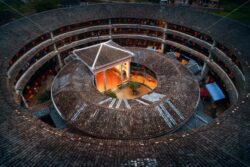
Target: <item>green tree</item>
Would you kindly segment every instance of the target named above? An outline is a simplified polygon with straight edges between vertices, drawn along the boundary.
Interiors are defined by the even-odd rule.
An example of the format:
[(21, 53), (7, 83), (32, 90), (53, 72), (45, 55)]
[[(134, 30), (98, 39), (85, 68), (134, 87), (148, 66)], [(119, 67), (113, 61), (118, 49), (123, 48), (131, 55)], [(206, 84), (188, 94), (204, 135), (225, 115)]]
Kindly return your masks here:
[(138, 91), (137, 89), (140, 87), (139, 83), (135, 82), (130, 82), (129, 85), (129, 87), (132, 91), (133, 95), (135, 95), (139, 92)]

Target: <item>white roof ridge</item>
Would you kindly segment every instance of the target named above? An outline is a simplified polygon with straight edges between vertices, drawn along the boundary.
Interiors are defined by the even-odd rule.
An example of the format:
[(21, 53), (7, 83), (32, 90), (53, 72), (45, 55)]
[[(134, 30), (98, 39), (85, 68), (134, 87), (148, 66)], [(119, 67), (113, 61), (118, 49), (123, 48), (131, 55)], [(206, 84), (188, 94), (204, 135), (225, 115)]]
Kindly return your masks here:
[[(106, 51), (112, 53), (112, 50), (117, 50), (121, 52), (124, 52), (123, 54), (121, 53), (120, 54), (124, 56), (119, 56), (116, 58), (115, 59), (116, 55), (110, 62), (103, 63), (106, 64), (110, 64), (112, 60), (112, 62), (116, 62), (120, 60), (122, 61), (127, 58), (130, 58), (134, 56), (134, 53), (121, 46), (118, 44), (117, 44), (111, 40), (108, 40), (108, 41), (100, 43), (83, 48), (77, 49), (73, 51), (74, 56), (75, 55), (85, 63), (90, 69), (94, 74), (94, 70), (99, 69), (95, 67), (97, 67), (100, 66), (96, 64), (98, 64), (98, 60), (102, 54), (104, 57), (108, 58), (106, 54), (103, 53), (106, 52)], [(96, 51), (89, 54), (92, 54), (90, 55), (86, 55), (87, 50), (94, 47), (95, 47)], [(88, 56), (92, 57), (92, 61), (88, 63), (83, 59), (89, 59)], [(104, 49), (103, 47), (105, 46), (109, 48), (108, 50), (102, 50)], [(77, 55), (78, 50), (79, 52), (78, 54)], [(82, 52), (79, 51), (84, 51)], [(99, 65), (102, 66), (104, 65)], [(113, 46), (112, 44), (113, 42)], [(117, 53), (119, 54), (119, 52)], [(101, 64), (103, 64), (102, 62)], [(125, 53), (127, 54), (124, 54)]]

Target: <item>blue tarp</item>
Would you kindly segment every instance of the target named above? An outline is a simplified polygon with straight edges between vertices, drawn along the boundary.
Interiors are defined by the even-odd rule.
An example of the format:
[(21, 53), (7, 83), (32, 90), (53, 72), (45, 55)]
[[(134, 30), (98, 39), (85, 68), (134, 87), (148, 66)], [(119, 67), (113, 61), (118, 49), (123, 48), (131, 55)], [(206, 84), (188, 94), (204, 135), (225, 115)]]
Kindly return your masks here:
[(217, 101), (225, 98), (225, 96), (220, 88), (215, 81), (214, 83), (206, 84), (206, 88), (211, 96), (213, 100), (213, 101)]

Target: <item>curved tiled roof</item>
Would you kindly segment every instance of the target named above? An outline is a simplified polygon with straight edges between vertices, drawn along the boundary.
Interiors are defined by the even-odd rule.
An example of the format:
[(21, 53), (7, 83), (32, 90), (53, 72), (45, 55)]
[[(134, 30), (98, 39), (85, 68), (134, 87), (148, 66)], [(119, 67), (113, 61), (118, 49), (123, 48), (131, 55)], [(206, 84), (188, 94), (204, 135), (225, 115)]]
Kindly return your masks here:
[[(147, 105), (141, 103), (135, 100), (127, 100), (127, 104), (131, 107), (129, 108), (124, 104), (124, 100), (121, 100), (119, 107), (115, 107), (119, 102), (119, 100), (114, 100), (113, 106), (110, 106), (111, 99), (105, 95), (101, 94), (96, 88), (93, 83), (93, 74), (90, 74), (85, 65), (78, 60), (75, 60), (63, 68), (56, 77), (52, 85), (52, 98), (54, 99), (54, 103), (63, 119), (86, 133), (103, 138), (123, 139), (142, 138), (148, 138), (162, 135), (176, 130), (186, 122), (187, 122), (196, 110), (199, 99), (199, 86), (197, 81), (194, 81), (193, 77), (186, 68), (172, 60), (154, 52), (149, 50), (134, 48), (130, 48), (128, 49), (136, 55), (131, 61), (134, 62), (140, 63), (149, 68), (156, 66), (158, 67), (154, 69), (155, 74), (158, 78), (157, 84), (159, 85), (153, 92), (158, 95), (163, 97), (154, 101), (145, 101)], [(165, 102), (167, 99), (173, 102), (183, 115), (182, 120), (174, 111), (170, 112), (173, 114), (173, 119), (177, 121), (173, 126), (167, 126), (157, 111), (156, 107), (164, 106), (169, 112), (171, 109)], [(142, 58), (138, 56), (142, 51), (144, 55)], [(142, 97), (137, 99), (145, 100)], [(147, 95), (151, 96), (152, 92)]]
[[(249, 43), (250, 37), (250, 28), (232, 20), (225, 19), (202, 12), (192, 10), (188, 8), (170, 7), (164, 7), (156, 5), (142, 4), (104, 4), (100, 5), (92, 5), (63, 9), (58, 9), (46, 12), (36, 14), (27, 18), (20, 19), (0, 27), (1, 72), (0, 95), (0, 164), (4, 166), (91, 166), (131, 166), (136, 163), (137, 165), (168, 166), (246, 166), (250, 165), (249, 158), (249, 138), (250, 134), (249, 127), (250, 118), (249, 114), (250, 102), (250, 61), (249, 57), (250, 49)], [(8, 88), (7, 77), (7, 60), (13, 56), (26, 42), (31, 40), (46, 32), (49, 32), (59, 27), (84, 21), (104, 18), (121, 17), (135, 17), (139, 18), (144, 18), (161, 19), (191, 28), (195, 30), (203, 32), (211, 36), (217, 41), (224, 44), (229, 47), (234, 49), (240, 59), (245, 77), (245, 84), (240, 88), (241, 90), (238, 101), (210, 124), (202, 128), (144, 140), (112, 140), (93, 138), (71, 134), (61, 130), (54, 129), (38, 120), (28, 112), (16, 105), (12, 96)]]

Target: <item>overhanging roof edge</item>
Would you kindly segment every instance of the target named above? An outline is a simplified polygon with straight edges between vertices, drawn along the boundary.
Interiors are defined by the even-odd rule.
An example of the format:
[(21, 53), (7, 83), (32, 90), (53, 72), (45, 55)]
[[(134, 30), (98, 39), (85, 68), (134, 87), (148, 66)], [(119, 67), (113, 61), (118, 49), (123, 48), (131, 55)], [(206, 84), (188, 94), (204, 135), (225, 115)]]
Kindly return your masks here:
[(98, 70), (112, 64), (117, 64), (121, 62), (123, 62), (130, 59), (130, 57), (125, 58), (121, 59), (120, 59), (116, 61), (111, 62), (113, 63), (108, 63), (104, 65), (98, 66), (96, 66), (98, 67), (91, 70), (95, 71), (93, 70)]
[(127, 50), (119, 48), (108, 44), (109, 43), (105, 43), (102, 45), (104, 45), (111, 48), (121, 51), (125, 52), (132, 55), (133, 57), (134, 55), (134, 53), (126, 49)]
[[(123, 47), (117, 44), (111, 40), (93, 45), (87, 47), (74, 50), (73, 49), (73, 54), (82, 62), (90, 69), (93, 74), (95, 69), (96, 70), (111, 64), (118, 63), (123, 61), (127, 59), (129, 59), (135, 55), (134, 53), (126, 49), (122, 49)], [(111, 50), (113, 49), (118, 50), (127, 54), (123, 57), (119, 59), (114, 60), (105, 64), (95, 67), (100, 55), (101, 55), (102, 49), (103, 51), (103, 46), (107, 46)], [(95, 56), (94, 61), (93, 63), (89, 62), (89, 65), (84, 59), (84, 54), (82, 57), (80, 52), (79, 54), (76, 52), (80, 51), (87, 50), (94, 47), (97, 47), (98, 49), (98, 50)], [(109, 42), (112, 42), (118, 46), (114, 46), (110, 44), (109, 44)], [(121, 47), (116, 47), (119, 46)], [(93, 53), (92, 55), (94, 55)]]

